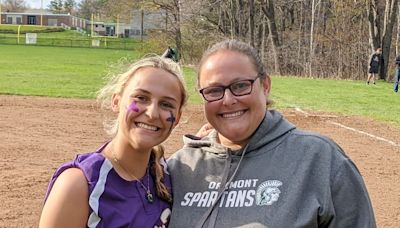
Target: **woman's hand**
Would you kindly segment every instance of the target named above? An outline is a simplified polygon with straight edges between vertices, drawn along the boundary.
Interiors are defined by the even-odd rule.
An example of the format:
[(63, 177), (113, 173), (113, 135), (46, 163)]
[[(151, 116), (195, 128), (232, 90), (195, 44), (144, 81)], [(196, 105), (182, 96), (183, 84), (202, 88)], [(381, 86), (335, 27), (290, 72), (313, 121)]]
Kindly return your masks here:
[(206, 136), (214, 129), (211, 124), (207, 123), (203, 125), (196, 134), (197, 137), (202, 138)]

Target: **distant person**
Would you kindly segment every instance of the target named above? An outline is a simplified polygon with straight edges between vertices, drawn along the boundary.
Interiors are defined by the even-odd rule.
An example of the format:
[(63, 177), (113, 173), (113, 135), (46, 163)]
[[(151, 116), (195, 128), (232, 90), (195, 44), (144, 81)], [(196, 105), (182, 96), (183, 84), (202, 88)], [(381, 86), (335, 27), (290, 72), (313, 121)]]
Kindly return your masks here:
[(372, 54), (369, 60), (369, 65), (368, 74), (367, 85), (371, 84), (370, 83), (371, 80), (373, 84), (376, 85), (376, 83), (375, 81), (378, 74), (383, 61), (382, 56), (381, 57), (382, 50), (381, 48), (377, 48), (375, 52), (375, 53)]
[(115, 75), (99, 93), (98, 98), (103, 108), (113, 114), (111, 119), (106, 126), (111, 139), (94, 152), (77, 155), (75, 159), (62, 165), (55, 173), (50, 182), (40, 220), (39, 227), (141, 227), (145, 228), (164, 227), (168, 226), (172, 201), (170, 176), (166, 168), (166, 162), (163, 156), (164, 152), (160, 144), (169, 136), (172, 130), (177, 124), (181, 115), (181, 111), (187, 97), (180, 67), (171, 60), (159, 57), (147, 57), (133, 64), (126, 73)]
[(246, 43), (234, 40), (228, 40), (216, 44), (204, 53), (199, 65), (197, 75), (199, 91), (203, 99), (203, 109), (207, 120), (214, 129), (202, 138), (189, 135), (184, 136), (184, 147), (169, 158), (168, 163), (172, 181), (174, 199), (170, 227), (175, 228), (194, 227), (198, 228), (259, 227), (277, 228), (298, 227), (376, 228), (373, 210), (365, 184), (357, 167), (339, 146), (329, 138), (316, 133), (302, 131), (284, 118), (281, 113), (270, 109), (271, 78), (267, 73), (258, 51)]
[(394, 92), (396, 92), (397, 93), (399, 88), (400, 76), (400, 55), (398, 55), (395, 60), (396, 68), (394, 80)]
[(176, 63), (178, 60), (177, 55), (177, 51), (169, 46), (162, 55), (162, 57), (168, 58), (174, 60)]

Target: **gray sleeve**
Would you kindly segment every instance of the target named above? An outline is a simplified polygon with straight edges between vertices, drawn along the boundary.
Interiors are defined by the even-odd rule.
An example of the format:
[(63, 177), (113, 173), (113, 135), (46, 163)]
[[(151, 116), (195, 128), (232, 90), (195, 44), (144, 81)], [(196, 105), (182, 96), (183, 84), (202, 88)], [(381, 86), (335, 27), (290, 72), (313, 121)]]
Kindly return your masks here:
[(174, 155), (170, 156), (166, 161), (167, 165), (169, 170), (173, 169), (176, 163), (176, 160), (174, 159)]
[(332, 204), (335, 214), (329, 225), (326, 227), (357, 228), (375, 228), (376, 226), (372, 205), (365, 185), (361, 175), (352, 161), (348, 159), (342, 163), (342, 164), (336, 172), (331, 182), (331, 190)]

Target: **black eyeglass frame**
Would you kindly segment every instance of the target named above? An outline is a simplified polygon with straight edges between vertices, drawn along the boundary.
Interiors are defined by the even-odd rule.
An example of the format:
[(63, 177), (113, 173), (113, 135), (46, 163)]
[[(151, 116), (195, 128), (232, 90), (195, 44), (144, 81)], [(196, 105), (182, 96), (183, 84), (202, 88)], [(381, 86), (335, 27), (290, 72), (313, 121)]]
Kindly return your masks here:
[[(203, 88), (197, 91), (202, 94), (202, 95), (204, 99), (208, 102), (212, 102), (220, 100), (224, 98), (225, 93), (226, 89), (229, 89), (232, 94), (237, 97), (244, 96), (252, 93), (253, 87), (254, 82), (259, 78), (263, 78), (261, 77), (265, 76), (260, 74), (253, 79), (247, 79), (236, 81), (226, 86), (211, 86)], [(250, 82), (250, 91), (247, 93), (238, 95), (233, 92), (231, 88), (232, 86), (233, 85), (240, 82), (243, 82), (246, 81)], [(222, 88), (223, 90), (222, 96), (220, 98), (216, 99), (208, 100), (203, 93), (205, 89), (209, 89), (210, 88)]]

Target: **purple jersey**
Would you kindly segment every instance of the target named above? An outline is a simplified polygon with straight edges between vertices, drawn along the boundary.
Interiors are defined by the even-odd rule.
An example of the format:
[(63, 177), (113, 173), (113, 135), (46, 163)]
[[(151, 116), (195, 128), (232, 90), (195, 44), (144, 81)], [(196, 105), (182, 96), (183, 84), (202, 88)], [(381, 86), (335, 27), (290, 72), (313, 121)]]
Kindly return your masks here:
[[(157, 197), (152, 176), (148, 179), (147, 173), (141, 180), (146, 187), (149, 183), (150, 190), (154, 198), (153, 202), (149, 203), (146, 199), (146, 191), (141, 185), (139, 181), (127, 181), (119, 176), (114, 170), (111, 162), (100, 153), (106, 145), (104, 145), (95, 152), (79, 155), (73, 161), (63, 164), (54, 174), (49, 185), (46, 195), (46, 199), (59, 175), (65, 170), (69, 168), (78, 168), (82, 170), (88, 182), (89, 192), (89, 199), (88, 199), (90, 210), (87, 225), (89, 227), (149, 227), (153, 228), (158, 227), (167, 227), (171, 212), (169, 204)], [(167, 187), (171, 188), (170, 176), (166, 168), (166, 163), (164, 159), (160, 162), (164, 167), (164, 171), (165, 175), (164, 180)], [(150, 183), (146, 182), (150, 179)]]

